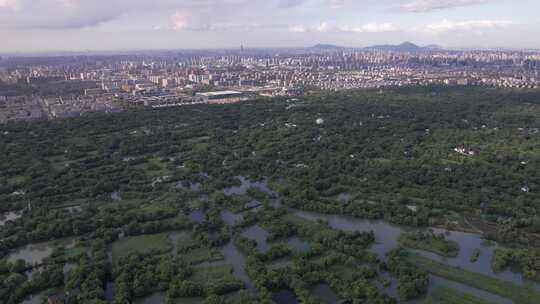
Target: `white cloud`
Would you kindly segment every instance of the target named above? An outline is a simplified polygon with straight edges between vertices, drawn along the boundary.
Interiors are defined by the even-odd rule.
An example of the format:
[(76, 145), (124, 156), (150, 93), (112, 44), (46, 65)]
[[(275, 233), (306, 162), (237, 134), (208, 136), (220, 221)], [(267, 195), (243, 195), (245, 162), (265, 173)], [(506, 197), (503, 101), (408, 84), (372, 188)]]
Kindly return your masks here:
[(390, 23), (384, 23), (380, 24), (374, 23), (370, 23), (357, 27), (343, 27), (342, 26), (341, 31), (347, 31), (359, 33), (375, 33), (392, 32), (400, 30), (392, 24)]
[(80, 3), (79, 0), (56, 0), (58, 1), (62, 4), (67, 8), (74, 8), (78, 7)]
[(324, 22), (314, 28), (314, 31), (319, 32), (327, 32), (335, 30), (326, 22)]
[(340, 8), (344, 6), (350, 1), (347, 0), (328, 0), (328, 2), (331, 8)]
[(173, 26), (172, 26), (174, 30), (184, 30), (188, 28), (189, 22), (188, 24), (189, 19), (189, 15), (187, 12), (183, 11), (177, 11), (173, 17), (172, 18)]
[(279, 0), (278, 2), (278, 6), (284, 8), (290, 7), (294, 7), (300, 5), (305, 1), (303, 0)]
[[(291, 10), (308, 0), (151, 0), (16, 0), (0, 0), (0, 29), (26, 29), (76, 29), (96, 26), (104, 23), (118, 20), (127, 16), (140, 16), (147, 15), (154, 19), (147, 22), (154, 23), (160, 18), (166, 18), (176, 11), (184, 11), (190, 14), (190, 21), (196, 29), (209, 22), (216, 23), (226, 23), (247, 20), (246, 24), (263, 21), (271, 21), (273, 12), (277, 10)], [(183, 27), (181, 15), (175, 25), (178, 29)], [(137, 23), (144, 23), (148, 20), (137, 20)]]
[(329, 32), (340, 32), (363, 33), (377, 33), (392, 32), (399, 31), (399, 29), (391, 23), (369, 23), (362, 25), (346, 25), (336, 26), (332, 25), (327, 22), (323, 22), (316, 26), (310, 27), (302, 25), (293, 25), (288, 28), (289, 32), (301, 33), (310, 32), (328, 33)]
[[(76, 29), (94, 26), (110, 21), (121, 16), (123, 12), (118, 4), (115, 0), (108, 0), (109, 2), (105, 9), (102, 3), (96, 5), (96, 1), (68, 0), (0, 0), (0, 29), (11, 29), (23, 30), (32, 29)], [(10, 8), (14, 11), (7, 11), (1, 8)]]
[(473, 20), (454, 22), (444, 19), (439, 23), (426, 25), (421, 31), (429, 33), (436, 34), (455, 31), (461, 31), (472, 32), (477, 34), (482, 33), (479, 31), (500, 28), (504, 28), (512, 25), (512, 22), (505, 20)]
[(298, 33), (304, 33), (308, 31), (308, 30), (305, 26), (299, 25), (293, 25), (288, 27), (289, 32)]
[(5, 8), (14, 10), (17, 9), (18, 5), (18, 4), (17, 0), (0, 0), (0, 9)]
[(439, 10), (443, 9), (459, 7), (475, 5), (479, 4), (483, 4), (496, 1), (497, 0), (415, 0), (400, 6), (399, 7), (400, 10), (411, 12), (427, 12), (435, 10)]

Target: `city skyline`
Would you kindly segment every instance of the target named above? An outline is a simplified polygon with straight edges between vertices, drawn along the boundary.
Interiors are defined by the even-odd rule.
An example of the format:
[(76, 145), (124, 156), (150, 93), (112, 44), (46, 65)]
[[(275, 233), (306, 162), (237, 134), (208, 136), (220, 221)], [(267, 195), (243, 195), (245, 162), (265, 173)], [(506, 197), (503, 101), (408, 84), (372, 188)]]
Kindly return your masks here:
[(540, 9), (540, 3), (532, 0), (525, 0), (518, 5), (506, 0), (383, 0), (379, 1), (329, 0), (176, 0), (160, 0), (151, 2), (140, 0), (83, 1), (79, 0), (0, 0), (0, 38), (5, 42), (0, 45), (0, 52), (33, 52), (176, 49), (235, 48), (242, 44), (248, 48), (281, 47), (305, 47), (319, 43), (334, 44), (349, 47), (362, 47), (379, 44), (397, 44), (407, 40), (422, 45), (435, 44), (450, 48), (540, 48), (540, 41), (534, 39), (540, 32), (540, 25), (534, 13)]

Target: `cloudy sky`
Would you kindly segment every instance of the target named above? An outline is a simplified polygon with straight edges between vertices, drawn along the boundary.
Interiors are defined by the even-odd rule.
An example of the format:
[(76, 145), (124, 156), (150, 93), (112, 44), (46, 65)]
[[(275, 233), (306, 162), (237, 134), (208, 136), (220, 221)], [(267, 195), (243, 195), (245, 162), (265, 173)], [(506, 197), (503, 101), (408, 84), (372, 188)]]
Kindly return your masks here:
[(308, 46), (318, 43), (328, 43), (356, 47), (385, 43), (399, 43), (403, 41), (411, 41), (418, 44), (437, 44), (448, 47), (491, 47), (540, 48), (540, 0), (534, 0), (0, 0), (0, 52), (26, 51), (85, 50), (112, 50), (239, 47), (241, 43), (248, 47), (293, 47)]

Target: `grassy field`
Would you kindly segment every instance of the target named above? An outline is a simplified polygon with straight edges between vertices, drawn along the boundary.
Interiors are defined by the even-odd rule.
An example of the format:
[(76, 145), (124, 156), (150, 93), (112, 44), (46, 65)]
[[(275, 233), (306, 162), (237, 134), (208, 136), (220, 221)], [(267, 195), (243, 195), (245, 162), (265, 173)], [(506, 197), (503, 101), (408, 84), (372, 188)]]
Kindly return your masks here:
[(463, 293), (454, 289), (446, 287), (438, 287), (426, 298), (423, 304), (490, 304), (492, 303), (476, 297), (469, 294)]
[(195, 272), (191, 278), (194, 282), (199, 283), (204, 285), (208, 284), (209, 281), (221, 278), (226, 277), (230, 278), (234, 280), (232, 273), (232, 266), (224, 264), (225, 265), (220, 265), (208, 267), (195, 268)]
[(89, 250), (89, 248), (83, 245), (79, 246), (76, 246), (72, 248), (66, 249), (65, 253), (66, 257), (70, 258), (77, 257), (84, 254)]
[(112, 250), (113, 262), (132, 253), (137, 252), (144, 253), (149, 252), (153, 250), (165, 251), (169, 249), (169, 244), (166, 232), (161, 234), (145, 235), (124, 238), (113, 243)]
[(8, 179), (8, 184), (13, 185), (23, 184), (32, 179), (28, 176), (20, 175), (16, 176), (15, 176)]
[[(231, 265), (226, 264), (222, 265), (217, 265), (206, 267), (196, 268), (190, 280), (198, 284), (201, 284), (208, 293), (214, 292), (217, 294), (221, 294), (219, 286), (225, 286), (232, 283), (239, 282), (233, 275), (233, 270)], [(240, 287), (244, 285), (240, 283)]]
[(193, 265), (200, 264), (204, 262), (211, 262), (220, 261), (224, 259), (223, 255), (217, 250), (204, 247), (200, 247), (189, 251), (182, 255), (185, 261)]
[(204, 303), (204, 298), (200, 297), (191, 297), (189, 298), (179, 298), (174, 300), (174, 303), (177, 304), (200, 304)]
[(520, 286), (510, 282), (503, 281), (481, 274), (472, 272), (456, 267), (445, 265), (424, 257), (417, 255), (412, 255), (408, 257), (410, 262), (427, 271), (435, 275), (454, 281), (496, 294), (513, 300), (514, 304), (536, 304), (540, 303), (540, 294), (535, 291), (530, 287)]
[(191, 233), (187, 231), (180, 231), (178, 232), (173, 232), (169, 235), (172, 240), (170, 240), (171, 244), (173, 242), (175, 243), (171, 245), (176, 245), (177, 247), (178, 252), (174, 252), (180, 254), (187, 252), (193, 248), (197, 248), (198, 244), (192, 237)]

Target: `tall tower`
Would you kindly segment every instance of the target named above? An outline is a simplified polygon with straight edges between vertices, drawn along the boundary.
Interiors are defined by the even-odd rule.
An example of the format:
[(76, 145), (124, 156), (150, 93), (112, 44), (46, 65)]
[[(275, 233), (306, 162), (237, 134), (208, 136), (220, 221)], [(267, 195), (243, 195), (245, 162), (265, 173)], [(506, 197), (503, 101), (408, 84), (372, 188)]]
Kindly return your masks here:
[(240, 47), (240, 52), (243, 53), (244, 51), (244, 47), (242, 43)]

